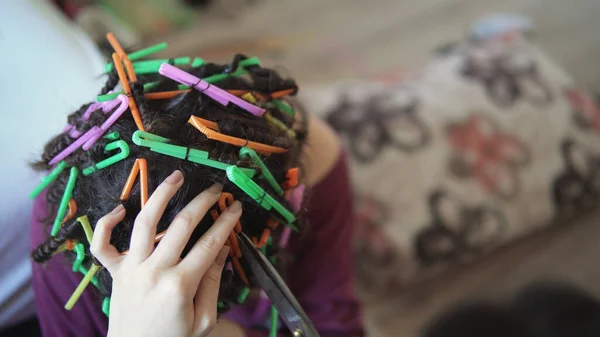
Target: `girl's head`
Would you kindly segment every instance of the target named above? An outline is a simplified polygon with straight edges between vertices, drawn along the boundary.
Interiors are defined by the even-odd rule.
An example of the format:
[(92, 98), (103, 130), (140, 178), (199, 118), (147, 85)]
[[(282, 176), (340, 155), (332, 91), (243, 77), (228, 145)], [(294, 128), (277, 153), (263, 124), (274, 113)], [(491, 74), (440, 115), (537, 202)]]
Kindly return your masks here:
[[(257, 117), (232, 102), (224, 106), (199, 90), (164, 95), (158, 100), (152, 93), (181, 90), (180, 84), (155, 73), (141, 75), (135, 80), (128, 73), (132, 88), (127, 109), (88, 150), (79, 147), (58, 164), (51, 165), (53, 159), (67, 148), (76, 146), (86, 134), (103, 126), (113, 113), (119, 109), (119, 104), (105, 112), (102, 108), (85, 104), (67, 118), (69, 127), (48, 142), (39, 161), (32, 166), (38, 170), (65, 168), (47, 188), (46, 199), (52, 215), (47, 223), (54, 224), (54, 234), (32, 252), (32, 258), (41, 264), (63, 249), (71, 261), (77, 261), (75, 251), (82, 247), (85, 254), (84, 269), (90, 266), (94, 259), (89, 252), (89, 245), (78, 218), (86, 215), (92, 227), (103, 216), (122, 203), (127, 211), (126, 217), (113, 231), (111, 242), (120, 252), (127, 251), (135, 217), (140, 212), (144, 177), (147, 172), (147, 184), (149, 193), (176, 169), (184, 174), (185, 183), (169, 204), (158, 226), (158, 233), (167, 230), (171, 220), (193, 198), (216, 182), (223, 185), (223, 197), (241, 201), (244, 211), (240, 222), (242, 230), (251, 237), (255, 238), (258, 245), (264, 244), (268, 256), (276, 257), (279, 240), (288, 224), (299, 227), (300, 220), (296, 217), (291, 221), (264, 201), (269, 197), (286, 210), (297, 215), (298, 211), (288, 200), (293, 193), (295, 175), (300, 164), (299, 159), (306, 133), (302, 117), (295, 116), (288, 102), (272, 98), (282, 93), (295, 94), (297, 88), (294, 80), (282, 79), (275, 71), (255, 65), (245, 65), (246, 57), (238, 54), (230, 65), (219, 65), (210, 63), (184, 69), (196, 77), (206, 79), (214, 85), (266, 110), (265, 116)], [(246, 286), (243, 273), (252, 279), (241, 257), (239, 267), (232, 273), (226, 269), (220, 295), (224, 307), (235, 301)], [(224, 168), (235, 165), (260, 188), (252, 196), (235, 184)], [(189, 243), (194, 242), (210, 227), (221, 208), (217, 205), (199, 224)], [(104, 297), (110, 296), (110, 276), (105, 270), (97, 273), (98, 289)], [(141, 167), (139, 159), (144, 159), (148, 170), (142, 168), (129, 193), (123, 190), (134, 166)], [(115, 89), (122, 78), (112, 69), (105, 87), (101, 89), (102, 96)], [(209, 138), (215, 132), (243, 140), (243, 146)], [(127, 153), (123, 148), (128, 148), (129, 156), (106, 167), (104, 160), (120, 152)], [(146, 134), (135, 133), (140, 129), (132, 115), (132, 103), (137, 106)], [(279, 153), (267, 153), (259, 147), (253, 151), (251, 142), (284, 149)], [(189, 121), (192, 116), (196, 117), (205, 127), (201, 130)]]

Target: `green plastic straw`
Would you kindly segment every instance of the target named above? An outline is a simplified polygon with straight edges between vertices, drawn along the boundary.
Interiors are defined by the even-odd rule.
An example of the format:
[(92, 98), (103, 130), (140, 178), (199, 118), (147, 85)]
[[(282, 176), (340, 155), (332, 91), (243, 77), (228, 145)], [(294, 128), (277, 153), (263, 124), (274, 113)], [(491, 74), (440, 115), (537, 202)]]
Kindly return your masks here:
[[(129, 60), (132, 61), (145, 57), (146, 57), (152, 54), (163, 50), (167, 48), (167, 42), (163, 42), (140, 50), (139, 50), (128, 55)], [(112, 62), (105, 65), (105, 72), (108, 72), (107, 73), (112, 71), (114, 67), (112, 63)]]

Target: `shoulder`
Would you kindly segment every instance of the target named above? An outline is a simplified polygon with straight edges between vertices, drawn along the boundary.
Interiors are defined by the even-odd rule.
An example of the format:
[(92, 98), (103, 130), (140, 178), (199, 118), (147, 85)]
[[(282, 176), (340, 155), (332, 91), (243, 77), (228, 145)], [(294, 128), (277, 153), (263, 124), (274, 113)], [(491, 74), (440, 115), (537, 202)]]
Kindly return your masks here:
[(337, 162), (342, 150), (341, 145), (337, 136), (333, 130), (323, 121), (319, 118), (313, 115), (308, 114), (308, 134), (305, 147), (303, 153), (303, 161), (305, 168), (305, 183), (309, 186), (313, 186), (321, 181), (333, 168)]

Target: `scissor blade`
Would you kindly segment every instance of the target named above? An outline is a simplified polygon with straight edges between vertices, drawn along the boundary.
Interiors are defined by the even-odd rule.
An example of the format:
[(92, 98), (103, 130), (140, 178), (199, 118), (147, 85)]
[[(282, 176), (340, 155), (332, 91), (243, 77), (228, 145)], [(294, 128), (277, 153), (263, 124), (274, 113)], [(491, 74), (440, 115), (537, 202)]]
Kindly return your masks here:
[(318, 332), (283, 280), (267, 259), (258, 251), (248, 236), (243, 233), (239, 233), (238, 236), (243, 256), (260, 286), (277, 309), (281, 317), (288, 328), (292, 332), (297, 331), (301, 331), (303, 337), (319, 337)]

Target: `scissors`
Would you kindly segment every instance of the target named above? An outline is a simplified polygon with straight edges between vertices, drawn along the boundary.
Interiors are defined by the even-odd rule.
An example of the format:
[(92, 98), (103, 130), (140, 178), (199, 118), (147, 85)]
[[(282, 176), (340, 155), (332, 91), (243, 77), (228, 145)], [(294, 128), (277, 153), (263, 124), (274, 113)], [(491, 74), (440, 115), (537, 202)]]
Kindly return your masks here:
[(318, 332), (304, 311), (283, 280), (267, 259), (258, 251), (248, 236), (245, 233), (241, 232), (237, 234), (242, 253), (258, 283), (271, 301), (278, 311), (285, 324), (292, 333), (294, 337), (319, 337)]

